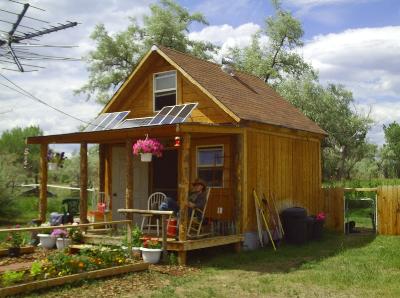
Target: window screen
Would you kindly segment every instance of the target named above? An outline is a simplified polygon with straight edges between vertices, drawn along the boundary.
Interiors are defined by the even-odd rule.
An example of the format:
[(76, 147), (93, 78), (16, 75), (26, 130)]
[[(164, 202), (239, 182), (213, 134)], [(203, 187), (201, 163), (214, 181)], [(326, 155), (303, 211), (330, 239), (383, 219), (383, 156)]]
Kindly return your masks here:
[(159, 111), (165, 106), (176, 105), (176, 71), (171, 71), (169, 72), (159, 73), (154, 75), (154, 111)]
[(198, 177), (206, 181), (208, 186), (213, 187), (223, 187), (223, 167), (224, 161), (223, 146), (217, 146), (213, 147), (202, 147), (197, 149), (197, 171)]

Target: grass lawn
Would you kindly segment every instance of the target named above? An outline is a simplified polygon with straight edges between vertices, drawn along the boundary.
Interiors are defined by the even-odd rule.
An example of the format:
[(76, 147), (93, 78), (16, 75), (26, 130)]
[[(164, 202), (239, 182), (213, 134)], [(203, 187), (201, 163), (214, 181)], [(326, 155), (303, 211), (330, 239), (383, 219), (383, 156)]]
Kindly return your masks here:
[(217, 297), (400, 297), (400, 237), (361, 235), (344, 236), (335, 234), (326, 234), (323, 241), (310, 243), (301, 247), (282, 245), (277, 252), (267, 249), (236, 254), (226, 247), (193, 252), (189, 257), (192, 262), (191, 267), (201, 268), (180, 277), (151, 270), (145, 273), (138, 273), (90, 282), (82, 282), (76, 285), (33, 294), (29, 297), (103, 297)]

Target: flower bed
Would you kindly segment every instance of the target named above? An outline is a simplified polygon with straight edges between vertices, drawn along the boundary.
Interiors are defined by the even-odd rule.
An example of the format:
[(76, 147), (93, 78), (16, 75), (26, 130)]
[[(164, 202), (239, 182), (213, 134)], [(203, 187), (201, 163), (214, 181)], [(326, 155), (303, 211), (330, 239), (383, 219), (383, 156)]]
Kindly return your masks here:
[[(33, 253), (35, 251), (35, 247), (33, 246), (22, 246), (24, 247), (20, 247), (20, 253), (22, 254), (26, 254)], [(7, 256), (8, 254), (8, 248), (0, 249), (0, 257)]]
[(94, 278), (134, 271), (147, 269), (148, 263), (134, 263), (132, 259), (120, 248), (114, 248), (98, 247), (96, 248), (80, 250), (78, 254), (70, 254), (60, 251), (52, 254), (41, 260), (35, 261), (32, 265), (29, 271), (22, 272), (8, 271), (2, 274), (0, 279), (2, 288), (0, 288), (0, 296), (9, 295), (62, 284), (85, 278)]

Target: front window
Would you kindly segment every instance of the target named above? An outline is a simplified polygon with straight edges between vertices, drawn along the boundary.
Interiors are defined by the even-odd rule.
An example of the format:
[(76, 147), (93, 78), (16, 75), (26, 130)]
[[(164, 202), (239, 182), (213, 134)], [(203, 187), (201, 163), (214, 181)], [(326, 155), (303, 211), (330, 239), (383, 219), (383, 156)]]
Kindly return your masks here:
[(215, 146), (211, 147), (201, 147), (197, 148), (197, 173), (198, 177), (206, 181), (208, 186), (213, 187), (223, 187), (223, 167), (224, 161), (223, 146)]
[(160, 111), (163, 107), (168, 106), (176, 105), (176, 71), (169, 71), (155, 74), (153, 83), (154, 89), (154, 111)]

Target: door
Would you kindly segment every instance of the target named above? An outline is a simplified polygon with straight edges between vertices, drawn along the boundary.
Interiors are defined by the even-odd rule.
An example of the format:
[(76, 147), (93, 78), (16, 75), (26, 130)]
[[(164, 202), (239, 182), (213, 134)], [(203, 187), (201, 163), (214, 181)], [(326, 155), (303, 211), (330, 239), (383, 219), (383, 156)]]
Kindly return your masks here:
[[(114, 146), (112, 149), (112, 220), (118, 220), (125, 219), (124, 214), (118, 213), (117, 209), (125, 208), (126, 175), (125, 173), (126, 169), (126, 151), (125, 147)], [(135, 155), (133, 165), (133, 188), (133, 204), (135, 209), (147, 209), (148, 187), (148, 163), (141, 162)], [(139, 224), (141, 219), (139, 216), (134, 216), (135, 222)]]
[[(134, 209), (147, 209), (147, 202), (149, 194), (148, 195), (149, 175), (149, 162), (141, 162), (139, 156), (135, 156), (133, 164), (134, 170), (134, 188), (133, 192), (134, 202)], [(135, 214), (134, 216), (134, 220), (140, 227), (142, 216)]]
[(153, 159), (152, 166), (152, 173), (153, 171), (152, 180), (152, 192), (163, 192), (168, 196), (177, 199), (178, 172), (178, 150), (165, 150), (162, 157)]

